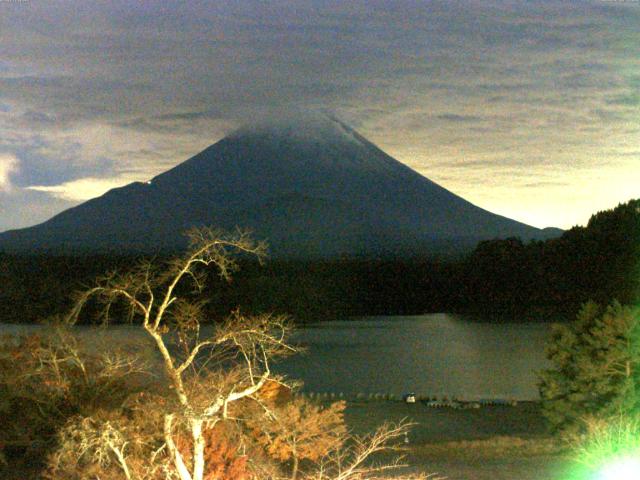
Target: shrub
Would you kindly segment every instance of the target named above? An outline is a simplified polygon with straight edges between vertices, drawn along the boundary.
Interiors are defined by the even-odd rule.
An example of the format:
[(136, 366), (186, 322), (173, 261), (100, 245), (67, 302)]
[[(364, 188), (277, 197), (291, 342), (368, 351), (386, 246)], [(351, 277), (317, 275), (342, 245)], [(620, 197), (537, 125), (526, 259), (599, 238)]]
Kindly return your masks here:
[(0, 343), (0, 441), (7, 461), (19, 462), (22, 457), (32, 464), (40, 461), (49, 450), (56, 448), (57, 433), (74, 415), (91, 416), (101, 411), (120, 410), (127, 398), (140, 391), (142, 382), (136, 378), (143, 374), (144, 364), (141, 360), (116, 346), (108, 352), (97, 354), (84, 351), (77, 338), (64, 328), (42, 329), (40, 333), (15, 338), (7, 337)]

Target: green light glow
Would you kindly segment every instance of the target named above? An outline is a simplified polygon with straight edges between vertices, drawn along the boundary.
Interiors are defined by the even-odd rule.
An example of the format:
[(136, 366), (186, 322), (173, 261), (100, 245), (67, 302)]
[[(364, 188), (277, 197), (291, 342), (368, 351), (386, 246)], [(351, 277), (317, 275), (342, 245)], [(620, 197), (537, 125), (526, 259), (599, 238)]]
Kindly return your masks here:
[(636, 457), (624, 457), (613, 461), (602, 468), (597, 477), (597, 480), (635, 480), (640, 479), (640, 459)]
[(574, 445), (574, 459), (580, 467), (575, 470), (570, 480), (640, 480), (640, 417), (620, 415), (619, 417), (611, 418), (606, 421), (599, 421), (593, 420), (588, 423), (588, 434), (581, 441)]

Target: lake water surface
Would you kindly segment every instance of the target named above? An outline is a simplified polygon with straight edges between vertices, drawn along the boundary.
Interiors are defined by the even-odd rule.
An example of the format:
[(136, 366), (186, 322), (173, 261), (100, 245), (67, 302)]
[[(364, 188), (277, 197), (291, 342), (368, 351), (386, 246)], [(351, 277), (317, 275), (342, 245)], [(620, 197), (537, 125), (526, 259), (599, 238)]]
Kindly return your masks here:
[[(389, 394), (400, 395), (407, 392), (414, 392), (419, 395), (455, 398), (466, 400), (493, 398), (527, 400), (538, 399), (536, 372), (548, 365), (544, 356), (545, 343), (550, 331), (550, 323), (495, 323), (474, 321), (462, 316), (447, 314), (431, 314), (418, 316), (369, 317), (361, 319), (328, 321), (299, 328), (291, 342), (305, 346), (306, 353), (294, 356), (276, 365), (274, 370), (304, 382), (304, 389), (309, 392), (324, 392), (349, 395)], [(105, 329), (82, 329), (84, 335), (90, 335), (95, 344), (107, 345), (110, 341), (147, 342), (147, 347), (154, 348), (137, 328), (129, 326), (118, 326)], [(39, 327), (33, 326), (0, 324), (0, 333), (22, 333)]]
[(543, 354), (550, 329), (550, 323), (494, 323), (473, 321), (457, 315), (445, 314), (431, 314), (418, 316), (370, 317), (358, 320), (329, 321), (302, 328), (292, 338), (307, 348), (306, 354), (290, 358), (276, 369), (292, 377), (302, 379), (307, 391), (366, 395), (378, 393), (400, 395), (409, 391), (426, 396), (445, 396), (468, 400), (491, 398), (526, 400), (538, 399), (536, 371), (549, 366)]

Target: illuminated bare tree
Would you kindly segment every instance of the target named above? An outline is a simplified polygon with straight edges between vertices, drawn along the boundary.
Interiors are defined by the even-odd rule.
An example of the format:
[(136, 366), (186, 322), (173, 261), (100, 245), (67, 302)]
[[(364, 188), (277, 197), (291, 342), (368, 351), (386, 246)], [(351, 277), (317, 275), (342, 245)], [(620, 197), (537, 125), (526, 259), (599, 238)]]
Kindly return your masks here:
[[(285, 341), (288, 329), (285, 317), (268, 315), (246, 317), (235, 311), (227, 321), (209, 328), (203, 327), (204, 315), (202, 302), (187, 299), (183, 293), (186, 287), (201, 293), (206, 277), (207, 267), (215, 267), (224, 279), (237, 267), (233, 259), (239, 253), (263, 258), (265, 245), (252, 241), (244, 232), (228, 237), (205, 227), (190, 232), (190, 247), (185, 255), (172, 261), (159, 270), (150, 262), (144, 262), (127, 274), (111, 274), (100, 280), (96, 286), (82, 294), (69, 318), (71, 322), (76, 320), (87, 302), (94, 297), (104, 306), (102, 310), (103, 317), (107, 322), (114, 305), (124, 306), (131, 321), (137, 321), (154, 342), (161, 359), (173, 398), (163, 415), (164, 441), (170, 459), (180, 480), (202, 480), (205, 472), (205, 429), (211, 429), (228, 415), (229, 405), (242, 399), (254, 396), (271, 378), (270, 359), (294, 351)], [(185, 455), (176, 444), (176, 427), (185, 425), (191, 436), (190, 461), (185, 460)], [(126, 460), (121, 453), (118, 459), (128, 479)]]
[[(235, 478), (282, 479), (280, 465), (255, 463), (246, 453), (268, 455), (279, 462), (292, 461), (291, 477), (307, 480), (360, 480), (380, 478), (399, 463), (374, 465), (369, 457), (388, 448), (390, 443), (404, 435), (408, 425), (385, 426), (371, 436), (363, 438), (351, 436), (344, 427), (341, 413), (344, 405), (338, 404), (322, 409), (290, 397), (279, 407), (268, 399), (281, 390), (291, 389), (270, 371), (271, 360), (295, 351), (286, 341), (289, 328), (286, 318), (269, 314), (247, 317), (235, 311), (224, 322), (207, 325), (202, 294), (208, 270), (214, 269), (225, 279), (236, 267), (234, 260), (238, 254), (263, 258), (265, 245), (252, 241), (245, 233), (227, 236), (209, 229), (197, 229), (190, 232), (190, 247), (185, 255), (158, 267), (151, 261), (143, 262), (126, 274), (110, 274), (99, 280), (96, 286), (81, 294), (68, 319), (70, 324), (75, 323), (89, 302), (97, 300), (104, 323), (113, 315), (124, 316), (141, 326), (158, 353), (162, 372), (157, 387), (150, 387), (126, 399), (115, 411), (71, 419), (57, 436), (61, 448), (50, 459), (50, 478), (78, 478), (99, 477), (90, 468), (100, 468), (100, 478), (123, 478), (127, 480), (213, 480)], [(236, 445), (230, 444), (234, 430), (238, 433)], [(304, 471), (299, 471), (299, 460), (306, 461)], [(395, 478), (427, 478), (420, 475)]]
[[(345, 436), (343, 444), (334, 448), (319, 460), (315, 469), (305, 476), (304, 480), (414, 480), (444, 480), (446, 479), (433, 474), (413, 473), (398, 474), (398, 470), (408, 467), (403, 461), (398, 444), (408, 432), (412, 424), (402, 421), (396, 424), (387, 423), (378, 428), (374, 433), (362, 437), (351, 435)], [(398, 452), (397, 456), (390, 462), (374, 463), (371, 458), (383, 452)]]

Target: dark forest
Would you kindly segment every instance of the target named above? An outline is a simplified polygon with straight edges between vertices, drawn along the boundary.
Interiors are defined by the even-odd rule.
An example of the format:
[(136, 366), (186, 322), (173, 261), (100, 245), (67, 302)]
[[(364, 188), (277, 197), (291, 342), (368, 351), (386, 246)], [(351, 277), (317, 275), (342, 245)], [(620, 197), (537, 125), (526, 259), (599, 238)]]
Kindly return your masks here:
[[(310, 262), (294, 261), (242, 261), (230, 282), (213, 279), (207, 297), (211, 318), (219, 318), (235, 308), (251, 313), (274, 312), (291, 314), (296, 321), (307, 322), (348, 316), (410, 314), (441, 312), (475, 313), (490, 318), (520, 319), (572, 318), (583, 303), (592, 300), (605, 305), (615, 299), (624, 304), (634, 303), (640, 296), (640, 200), (632, 200), (613, 209), (594, 214), (585, 227), (574, 227), (555, 239), (525, 243), (517, 238), (483, 241), (469, 254), (457, 259), (439, 260), (428, 257), (408, 259), (342, 259)], [(141, 258), (135, 256), (93, 255), (88, 256), (12, 255), (0, 253), (0, 322), (33, 323), (64, 314), (72, 304), (73, 292), (91, 285), (95, 278), (110, 271), (125, 270)]]

